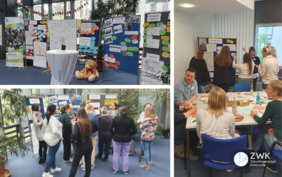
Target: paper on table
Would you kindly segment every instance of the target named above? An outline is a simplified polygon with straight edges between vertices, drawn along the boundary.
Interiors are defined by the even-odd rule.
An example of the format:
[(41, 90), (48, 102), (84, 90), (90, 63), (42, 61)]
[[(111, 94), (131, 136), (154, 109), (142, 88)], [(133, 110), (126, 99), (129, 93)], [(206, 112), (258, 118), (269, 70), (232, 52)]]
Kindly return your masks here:
[(153, 14), (148, 14), (147, 17), (147, 22), (156, 22), (161, 21), (161, 13), (155, 13)]
[(212, 52), (216, 51), (216, 44), (207, 44), (207, 51), (212, 51)]
[(215, 39), (209, 38), (208, 40), (210, 41), (207, 43), (212, 44), (212, 43), (215, 44), (222, 44), (222, 39)]
[(160, 55), (155, 54), (147, 53), (146, 59), (151, 61), (158, 62), (159, 62), (160, 58)]
[(91, 23), (81, 23), (81, 31), (91, 31)]
[[(214, 59), (213, 52), (204, 52), (204, 57), (207, 65), (208, 71), (214, 71)], [(207, 46), (209, 45), (211, 44), (207, 44)]]
[(25, 39), (26, 45), (33, 45), (33, 40), (32, 42), (31, 33), (32, 35), (31, 31), (25, 31)]
[(122, 23), (123, 24), (125, 20), (125, 17), (115, 17), (117, 18), (113, 18), (113, 24), (118, 24)]
[(230, 51), (236, 51), (236, 45), (234, 44), (223, 44), (223, 46), (228, 46), (230, 49)]
[(80, 41), (79, 39), (80, 45), (86, 46), (85, 45), (89, 47), (90, 47), (90, 44), (91, 38), (87, 37), (80, 37)]
[(42, 55), (46, 52), (47, 48), (46, 50), (46, 44), (48, 43), (44, 42), (34, 42), (34, 51), (36, 54), (40, 54)]
[(252, 109), (244, 109), (245, 112), (251, 112)]
[(44, 56), (35, 55), (34, 58), (33, 62), (33, 66), (42, 67), (43, 68), (47, 68), (47, 66), (46, 57)]
[(203, 98), (207, 97), (208, 98), (210, 96), (202, 96), (199, 98)]
[(254, 106), (253, 109), (260, 110), (264, 110), (265, 107), (258, 106)]
[(158, 39), (151, 39), (146, 41), (148, 44), (147, 48), (159, 49), (160, 40)]

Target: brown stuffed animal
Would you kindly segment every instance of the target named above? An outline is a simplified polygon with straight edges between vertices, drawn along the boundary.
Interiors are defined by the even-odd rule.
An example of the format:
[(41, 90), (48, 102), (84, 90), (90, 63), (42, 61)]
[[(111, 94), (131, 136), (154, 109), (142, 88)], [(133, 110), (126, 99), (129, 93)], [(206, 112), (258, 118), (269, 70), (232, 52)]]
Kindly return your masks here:
[(80, 71), (76, 71), (75, 74), (77, 79), (88, 79), (89, 82), (94, 82), (95, 80), (95, 79), (99, 77), (99, 74), (96, 68), (97, 67), (97, 63), (95, 61), (91, 60), (85, 60), (85, 67), (84, 69)]

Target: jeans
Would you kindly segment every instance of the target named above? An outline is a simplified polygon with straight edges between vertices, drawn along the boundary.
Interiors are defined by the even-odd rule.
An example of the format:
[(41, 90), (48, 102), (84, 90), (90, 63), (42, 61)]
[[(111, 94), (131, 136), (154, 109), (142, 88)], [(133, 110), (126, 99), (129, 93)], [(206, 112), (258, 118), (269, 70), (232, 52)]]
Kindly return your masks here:
[(268, 129), (273, 128), (273, 126), (271, 125), (262, 125), (260, 128), (257, 139), (255, 141), (252, 146), (253, 146), (253, 150), (256, 152), (258, 151), (263, 143), (264, 139), (264, 135), (268, 133)]
[(113, 169), (114, 171), (118, 171), (119, 163), (120, 154), (122, 153), (123, 168), (123, 172), (127, 172), (128, 171), (129, 157), (128, 158), (131, 142), (117, 142), (113, 141), (113, 148), (114, 152), (113, 157)]
[(264, 89), (266, 89), (268, 85), (269, 84), (264, 84), (262, 83), (263, 90)]
[[(41, 159), (43, 157), (45, 163), (47, 155), (47, 145), (45, 141), (43, 140), (44, 141), (39, 141), (39, 155)], [(43, 148), (43, 152), (42, 151)], [(43, 155), (41, 154), (43, 153)]]
[(55, 161), (56, 157), (55, 157), (58, 150), (60, 146), (61, 141), (59, 141), (56, 145), (52, 146), (49, 146), (49, 151), (47, 157), (46, 163), (45, 166), (45, 170), (44, 170), (46, 173), (49, 172), (50, 166), (53, 170), (54, 169), (56, 168), (56, 164)]
[[(91, 166), (92, 164), (95, 168), (95, 155), (96, 155), (95, 151), (97, 139), (98, 136), (93, 137), (91, 138), (92, 142), (93, 150), (92, 149), (91, 162)], [(84, 155), (82, 159), (83, 163), (83, 166), (85, 166), (85, 162)]]
[(147, 165), (149, 165), (149, 161), (152, 161), (152, 149), (153, 141), (142, 141), (141, 139), (141, 145), (144, 151), (145, 157), (146, 166)]
[(103, 140), (99, 139), (98, 146), (98, 155), (96, 155), (100, 158), (102, 158), (103, 153), (103, 149), (105, 145), (105, 155), (103, 159), (106, 160), (107, 160), (110, 152), (110, 147), (112, 139), (111, 141), (111, 139), (105, 140)]
[(253, 79), (253, 91), (256, 91), (256, 85), (258, 78), (254, 78), (256, 79)]

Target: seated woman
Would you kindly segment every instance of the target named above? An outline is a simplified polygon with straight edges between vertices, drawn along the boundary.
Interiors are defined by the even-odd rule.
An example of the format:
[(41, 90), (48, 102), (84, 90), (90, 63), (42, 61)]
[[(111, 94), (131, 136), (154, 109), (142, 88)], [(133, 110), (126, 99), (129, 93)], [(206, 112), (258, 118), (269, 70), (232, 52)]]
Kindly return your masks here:
[[(259, 125), (264, 125), (270, 119), (272, 123), (274, 126), (269, 125), (267, 126), (263, 126), (260, 130), (257, 139), (253, 145), (253, 149), (254, 151), (258, 151), (260, 147), (263, 143), (264, 141), (265, 150), (269, 150), (273, 143), (273, 142), (277, 141), (282, 142), (282, 109), (281, 111), (282, 105), (282, 81), (278, 80), (273, 80), (271, 81), (270, 81), (265, 91), (267, 92), (267, 96), (273, 98), (273, 101), (269, 102), (262, 117), (259, 117), (255, 111), (251, 111), (251, 115)], [(275, 164), (269, 164), (268, 162), (267, 169), (277, 174), (277, 170)], [(275, 145), (274, 149), (278, 150), (282, 150), (281, 146)], [(276, 159), (272, 159), (270, 160), (274, 160)]]
[(233, 68), (238, 69), (239, 71), (239, 75), (237, 81), (238, 82), (246, 82), (252, 85), (253, 83), (253, 72), (255, 64), (254, 63), (251, 58), (250, 54), (246, 53), (245, 53), (243, 57), (243, 63), (235, 63), (236, 56), (234, 56), (233, 64)]

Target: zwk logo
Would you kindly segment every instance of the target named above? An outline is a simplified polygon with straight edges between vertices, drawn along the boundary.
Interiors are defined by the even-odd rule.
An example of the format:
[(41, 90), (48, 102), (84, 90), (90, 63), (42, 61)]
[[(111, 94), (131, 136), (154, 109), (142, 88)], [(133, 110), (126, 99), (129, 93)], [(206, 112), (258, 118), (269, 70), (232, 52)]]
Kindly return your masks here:
[(234, 162), (237, 166), (241, 167), (245, 166), (248, 162), (249, 160), (247, 154), (246, 154), (243, 152), (238, 152), (234, 157)]
[(6, 21), (7, 24), (9, 21), (9, 19), (7, 17), (5, 21)]
[(261, 160), (259, 159), (264, 160), (270, 160), (270, 153), (268, 152), (269, 153), (265, 152), (263, 153), (251, 152), (252, 157), (251, 155), (250, 159), (255, 160)]

